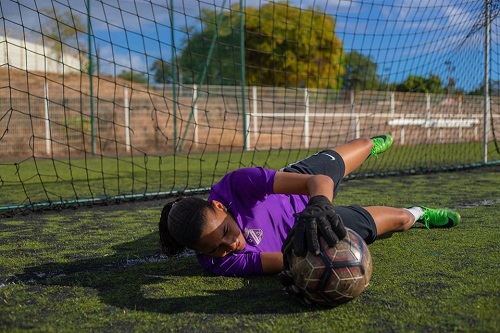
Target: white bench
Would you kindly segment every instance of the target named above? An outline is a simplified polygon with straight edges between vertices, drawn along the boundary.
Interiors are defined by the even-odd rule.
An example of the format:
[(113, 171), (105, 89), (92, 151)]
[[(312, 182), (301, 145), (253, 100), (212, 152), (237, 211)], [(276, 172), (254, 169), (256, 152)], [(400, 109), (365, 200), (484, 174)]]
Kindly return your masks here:
[(429, 119), (402, 118), (398, 119), (388, 120), (388, 125), (393, 126), (409, 126), (407, 125), (419, 126), (427, 128), (462, 128), (464, 127), (469, 128), (479, 124), (480, 123), (479, 119), (442, 119), (444, 118), (436, 119)]
[[(470, 118), (466, 119), (453, 119), (439, 118), (435, 119), (415, 118), (399, 118), (390, 120), (386, 123), (390, 126), (397, 126), (401, 127), (400, 134), (400, 143), (404, 145), (405, 137), (405, 126), (417, 126), (430, 129), (433, 128), (437, 128), (441, 129), (446, 128), (459, 128), (459, 137), (462, 137), (462, 128), (468, 128), (475, 127), (475, 135), (477, 138), (477, 127), (480, 123), (479, 119)], [(430, 132), (428, 131), (427, 135), (429, 136)], [(439, 135), (442, 135), (441, 130)]]

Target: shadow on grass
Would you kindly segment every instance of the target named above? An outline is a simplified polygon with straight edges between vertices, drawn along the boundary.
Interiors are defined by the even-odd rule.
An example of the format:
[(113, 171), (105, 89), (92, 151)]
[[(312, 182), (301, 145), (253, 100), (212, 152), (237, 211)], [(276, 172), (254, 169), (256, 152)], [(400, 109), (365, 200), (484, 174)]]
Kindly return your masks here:
[[(292, 313), (308, 311), (283, 291), (277, 278), (272, 276), (255, 276), (243, 278), (231, 278), (214, 276), (202, 270), (194, 256), (166, 259), (160, 256), (159, 251), (153, 248), (157, 241), (157, 233), (152, 233), (134, 241), (112, 246), (116, 253), (106, 257), (76, 260), (69, 263), (48, 263), (24, 269), (24, 273), (8, 278), (0, 278), (0, 283), (6, 284), (19, 282), (47, 286), (57, 285), (61, 286), (90, 288), (97, 291), (98, 296), (105, 304), (130, 310), (172, 314), (179, 313), (239, 314)], [(70, 293), (71, 289), (63, 289)], [(96, 294), (90, 290), (88, 294)]]

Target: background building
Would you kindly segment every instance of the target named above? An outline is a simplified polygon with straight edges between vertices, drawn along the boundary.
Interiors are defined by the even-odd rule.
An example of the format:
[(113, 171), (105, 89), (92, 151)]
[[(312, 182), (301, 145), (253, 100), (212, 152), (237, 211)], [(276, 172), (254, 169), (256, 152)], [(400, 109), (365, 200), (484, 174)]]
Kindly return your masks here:
[(74, 48), (46, 39), (38, 38), (38, 40), (30, 39), (26, 36), (19, 38), (6, 35), (0, 35), (0, 66), (8, 65), (22, 70), (31, 71), (38, 71), (63, 74), (62, 73), (80, 72), (82, 67), (82, 63), (85, 63), (85, 56), (82, 57)]

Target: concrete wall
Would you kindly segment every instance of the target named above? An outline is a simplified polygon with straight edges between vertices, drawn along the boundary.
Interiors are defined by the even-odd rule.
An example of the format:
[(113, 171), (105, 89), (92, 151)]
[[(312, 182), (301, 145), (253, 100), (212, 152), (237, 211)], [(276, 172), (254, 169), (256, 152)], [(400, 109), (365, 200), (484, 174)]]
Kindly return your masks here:
[(58, 54), (50, 45), (48, 42), (43, 43), (41, 39), (39, 44), (33, 42), (6, 36), (0, 36), (0, 66), (7, 65), (20, 69), (30, 71), (37, 71), (55, 73), (62, 73), (79, 72), (81, 69), (81, 63), (77, 50), (64, 46), (62, 54)]

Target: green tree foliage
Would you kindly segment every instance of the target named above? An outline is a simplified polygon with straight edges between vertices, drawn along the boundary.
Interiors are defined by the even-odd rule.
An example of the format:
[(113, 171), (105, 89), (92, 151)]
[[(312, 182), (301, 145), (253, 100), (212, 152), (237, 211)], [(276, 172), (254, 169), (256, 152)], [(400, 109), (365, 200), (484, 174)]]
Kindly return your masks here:
[[(339, 88), (343, 73), (342, 58), (342, 44), (335, 34), (335, 18), (310, 9), (303, 9), (292, 6), (285, 2), (269, 3), (259, 7), (246, 7), (245, 12), (245, 47), (246, 83), (250, 85), (261, 85), (330, 88)], [(231, 10), (218, 13), (203, 9), (201, 17), (203, 28), (199, 31), (191, 29), (182, 54), (179, 58), (179, 64), (186, 83), (231, 84), (239, 84), (241, 80), (240, 41), (240, 25), (239, 6), (234, 6)], [(217, 38), (216, 43), (212, 44), (214, 34)]]
[(342, 88), (349, 90), (375, 90), (380, 88), (382, 83), (380, 77), (376, 72), (377, 72), (378, 65), (372, 61), (370, 56), (366, 56), (356, 51), (351, 52), (346, 54), (344, 58), (345, 70), (343, 77), (343, 83)]
[(300, 86), (322, 88), (339, 88), (343, 72), (342, 61), (342, 44), (335, 34), (335, 19), (319, 11), (315, 11), (311, 8), (303, 9), (292, 6), (286, 2), (270, 2), (258, 8), (250, 7), (246, 9), (245, 36), (246, 46), (247, 80), (249, 84), (260, 84), (276, 86)]
[[(500, 80), (494, 80), (489, 83), (490, 96), (500, 96)], [(467, 93), (469, 95), (473, 95), (484, 96), (485, 84), (484, 86), (484, 83), (477, 88)]]
[(153, 64), (150, 68), (150, 69), (154, 74), (154, 82), (162, 84), (171, 83), (173, 82), (172, 71), (172, 64), (163, 60), (164, 59), (157, 59)]
[(178, 64), (183, 75), (183, 83), (239, 85), (240, 79), (240, 35), (238, 9), (234, 8), (230, 11), (224, 11), (220, 13), (206, 9), (202, 9), (201, 16), (203, 27), (200, 31), (190, 28), (188, 32), (188, 38), (184, 41), (185, 47), (178, 61)]
[(434, 74), (430, 74), (428, 78), (423, 77), (421, 76), (409, 75), (408, 78), (401, 83), (396, 86), (396, 91), (405, 92), (428, 93), (443, 93), (443, 87), (442, 81), (440, 77)]
[(148, 80), (148, 76), (144, 73), (133, 70), (132, 71), (126, 70), (122, 70), (118, 76), (118, 77), (132, 82), (142, 83), (146, 83), (150, 80)]
[(79, 57), (82, 68), (87, 67), (87, 61), (84, 55), (87, 53), (86, 42), (85, 44), (84, 38), (87, 33), (87, 26), (80, 15), (70, 10), (68, 10), (61, 12), (54, 7), (48, 7), (41, 10), (41, 12), (44, 16), (44, 23), (42, 26), (43, 34), (47, 43), (53, 51), (56, 57), (61, 61), (63, 61), (64, 54)]

